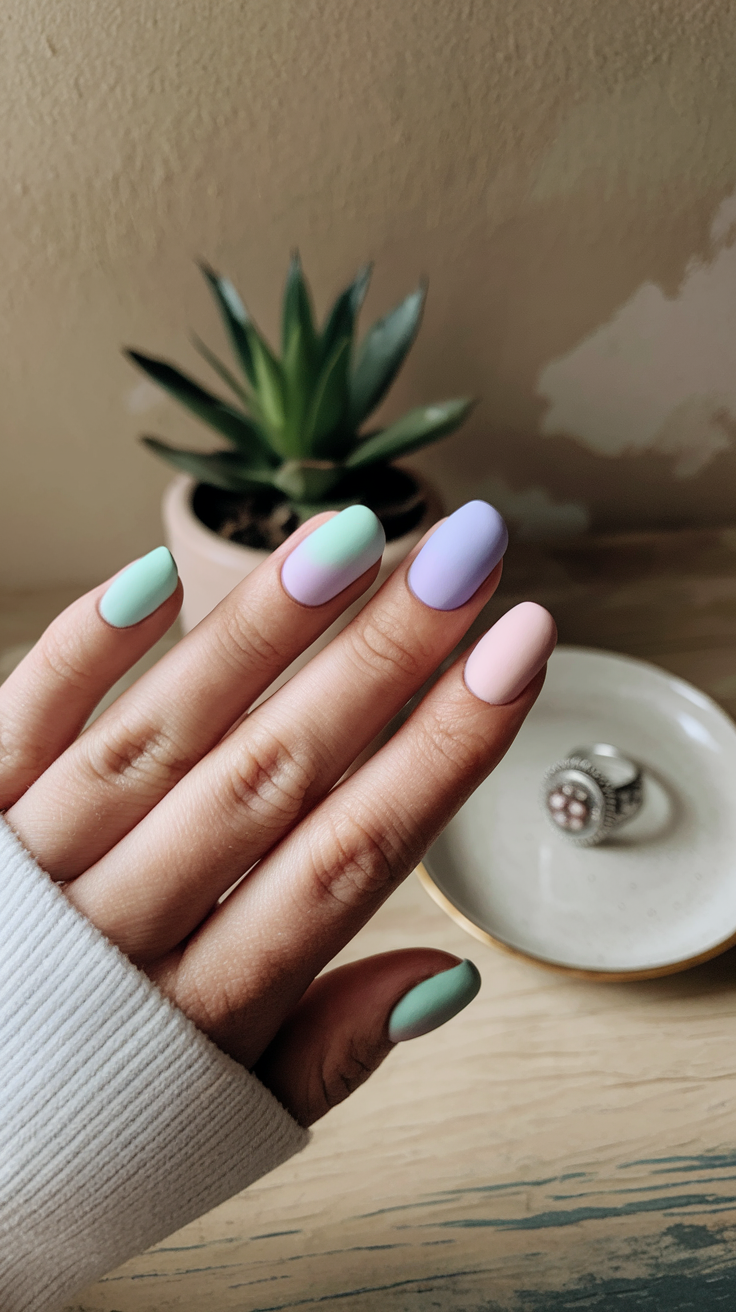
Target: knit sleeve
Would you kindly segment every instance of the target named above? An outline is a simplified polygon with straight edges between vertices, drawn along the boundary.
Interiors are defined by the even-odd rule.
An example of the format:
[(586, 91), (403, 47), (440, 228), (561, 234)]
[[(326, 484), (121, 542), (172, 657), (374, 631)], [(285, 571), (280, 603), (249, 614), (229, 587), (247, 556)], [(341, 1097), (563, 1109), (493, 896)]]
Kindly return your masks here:
[(5, 1312), (52, 1312), (88, 1283), (236, 1193), (299, 1151), (310, 1138), (257, 1079), (216, 1047), (144, 975), (70, 904), (0, 817), (0, 1307)]

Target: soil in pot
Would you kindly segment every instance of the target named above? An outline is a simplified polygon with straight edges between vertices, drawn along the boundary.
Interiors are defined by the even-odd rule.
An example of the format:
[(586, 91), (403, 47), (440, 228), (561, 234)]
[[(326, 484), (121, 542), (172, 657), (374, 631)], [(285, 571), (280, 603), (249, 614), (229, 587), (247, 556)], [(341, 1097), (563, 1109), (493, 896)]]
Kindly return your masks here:
[[(259, 550), (273, 551), (297, 528), (299, 520), (287, 501), (276, 491), (267, 488), (254, 494), (233, 493), (200, 483), (194, 490), (192, 508), (198, 519), (208, 528), (222, 537), (240, 545)], [(382, 522), (388, 542), (398, 539), (416, 527), (426, 512), (426, 494), (409, 471), (393, 466), (383, 466), (354, 472), (340, 483), (340, 500), (343, 504), (359, 501), (369, 506)]]

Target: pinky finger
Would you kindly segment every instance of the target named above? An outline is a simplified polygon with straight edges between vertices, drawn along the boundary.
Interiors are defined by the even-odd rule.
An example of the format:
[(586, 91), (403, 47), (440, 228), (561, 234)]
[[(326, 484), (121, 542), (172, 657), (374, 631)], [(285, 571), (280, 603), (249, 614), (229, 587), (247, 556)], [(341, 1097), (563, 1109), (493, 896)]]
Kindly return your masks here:
[(368, 1079), (396, 1044), (429, 1032), (452, 1018), (473, 1000), (480, 988), (480, 976), (474, 964), (438, 950), (421, 948), (390, 952), (345, 965), (322, 975), (312, 984), (257, 1063), (255, 1073), (299, 1123), (308, 1127)]
[(174, 559), (165, 547), (159, 547), (126, 567), (110, 581), (95, 588), (67, 607), (44, 632), (41, 638), (0, 687), (0, 810), (8, 809), (76, 737), (103, 696), (167, 630), (178, 615), (182, 594)]

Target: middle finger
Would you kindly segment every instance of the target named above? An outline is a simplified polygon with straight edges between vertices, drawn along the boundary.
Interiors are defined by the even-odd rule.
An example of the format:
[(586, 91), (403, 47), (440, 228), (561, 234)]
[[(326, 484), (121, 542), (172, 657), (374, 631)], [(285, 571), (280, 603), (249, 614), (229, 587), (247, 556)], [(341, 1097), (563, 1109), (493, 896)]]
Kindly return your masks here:
[(267, 852), (324, 796), (368, 743), (451, 652), (498, 584), (505, 533), (499, 516), (483, 503), (472, 503), (447, 520), (390, 579), (354, 621), (318, 656), (201, 761), (130, 834), (67, 889), (71, 900), (122, 950), (139, 961), (150, 961), (169, 950), (193, 931), (228, 887)]

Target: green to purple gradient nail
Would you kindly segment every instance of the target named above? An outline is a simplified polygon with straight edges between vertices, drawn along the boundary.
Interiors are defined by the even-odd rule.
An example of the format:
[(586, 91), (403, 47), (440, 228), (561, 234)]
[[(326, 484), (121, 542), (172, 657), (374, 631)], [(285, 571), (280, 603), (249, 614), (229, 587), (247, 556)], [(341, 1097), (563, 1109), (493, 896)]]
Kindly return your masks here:
[(281, 581), (287, 593), (296, 601), (306, 606), (318, 606), (336, 596), (380, 559), (385, 545), (385, 535), (382, 525), (374, 513), (364, 505), (354, 505), (322, 524), (298, 544), (285, 561), (281, 573)]
[(508, 543), (508, 533), (504, 520), (492, 506), (481, 500), (467, 502), (436, 529), (411, 565), (408, 575), (408, 585), (415, 596), (431, 608), (439, 610), (453, 610), (467, 602), (503, 557)]
[(390, 1041), (396, 1043), (418, 1037), (433, 1030), (450, 1020), (470, 1003), (476, 997), (481, 985), (480, 973), (474, 963), (467, 959), (454, 967), (423, 981), (408, 992), (394, 1008), (389, 1019), (388, 1032)]
[(165, 546), (160, 546), (132, 563), (114, 579), (99, 602), (99, 613), (105, 621), (114, 627), (121, 628), (133, 625), (150, 615), (172, 595), (176, 588), (178, 580), (177, 568), (172, 556)]

